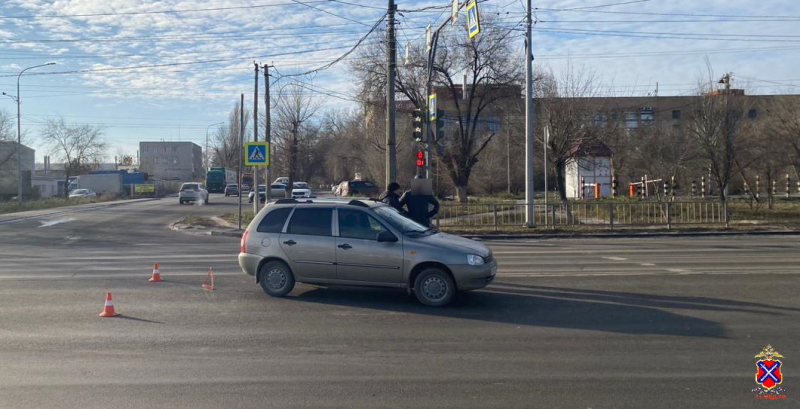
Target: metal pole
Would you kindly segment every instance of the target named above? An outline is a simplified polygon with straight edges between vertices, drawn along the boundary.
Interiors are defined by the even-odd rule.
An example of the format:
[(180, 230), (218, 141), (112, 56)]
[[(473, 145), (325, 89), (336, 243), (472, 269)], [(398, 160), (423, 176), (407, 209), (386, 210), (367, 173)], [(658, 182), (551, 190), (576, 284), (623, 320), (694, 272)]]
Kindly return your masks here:
[(525, 60), (525, 78), (526, 88), (525, 109), (526, 113), (525, 118), (526, 147), (525, 154), (525, 189), (526, 203), (525, 226), (530, 227), (535, 227), (534, 212), (534, 132), (533, 128), (534, 118), (533, 104), (532, 59), (532, 31), (531, 0), (527, 0), (526, 23)]
[(17, 85), (17, 93), (16, 97), (17, 107), (17, 124), (18, 142), (16, 155), (17, 163), (18, 189), (17, 202), (21, 203), (23, 199), (22, 178), (21, 155), (21, 105), (20, 82), (21, 75), (27, 70), (45, 66), (53, 65), (57, 64), (54, 62), (50, 62), (48, 63), (25, 68), (18, 74)]
[(266, 167), (266, 179), (265, 184), (267, 185), (266, 192), (266, 202), (271, 201), (271, 173), (270, 171), (272, 158), (271, 155), (272, 148), (271, 141), (271, 136), (270, 95), (269, 73), (268, 70), (270, 66), (264, 63), (263, 67), (265, 87), (265, 140), (269, 145), (269, 150), (268, 154), (269, 162)]
[(547, 146), (549, 143), (549, 127), (546, 126), (544, 129), (544, 136), (543, 151), (544, 159), (543, 157), (544, 180), (544, 193), (545, 215), (545, 225), (549, 224), (548, 223), (548, 214), (547, 210), (548, 200), (548, 178), (547, 173), (548, 169), (547, 154)]
[[(254, 100), (253, 123), (253, 137), (254, 142), (258, 142), (258, 90), (259, 68), (258, 64), (254, 62)], [(253, 204), (254, 215), (259, 213), (260, 196), (258, 192), (259, 180), (259, 172), (260, 170), (258, 166), (254, 166), (253, 168), (255, 192), (256, 192)]]
[[(240, 99), (240, 103), (239, 107), (240, 111), (239, 134), (239, 138), (238, 140), (239, 144), (240, 152), (237, 163), (238, 163), (237, 172), (237, 178), (241, 185), (242, 163), (244, 155), (243, 149), (244, 129), (243, 123), (244, 119), (243, 108), (244, 99), (244, 95), (242, 92)], [(242, 220), (242, 203), (241, 186), (240, 188), (240, 193), (238, 197), (238, 229), (241, 230)], [(256, 188), (255, 195), (255, 199), (258, 200), (258, 196), (257, 187)]]
[(397, 177), (395, 121), (395, 82), (396, 60), (396, 43), (394, 27), (394, 15), (396, 7), (393, 0), (388, 0), (387, 31), (387, 81), (386, 85), (387, 97), (386, 122), (386, 160), (385, 185), (388, 189), (389, 184), (396, 181)]

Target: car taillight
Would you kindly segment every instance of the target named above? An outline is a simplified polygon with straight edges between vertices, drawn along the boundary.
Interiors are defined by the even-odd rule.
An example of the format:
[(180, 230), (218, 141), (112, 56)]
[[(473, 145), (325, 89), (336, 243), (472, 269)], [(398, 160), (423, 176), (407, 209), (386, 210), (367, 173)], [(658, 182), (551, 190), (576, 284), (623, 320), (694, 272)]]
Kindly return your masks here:
[(247, 238), (249, 234), (249, 231), (246, 230), (243, 234), (241, 239), (240, 252), (244, 253), (245, 251), (246, 253), (246, 244)]

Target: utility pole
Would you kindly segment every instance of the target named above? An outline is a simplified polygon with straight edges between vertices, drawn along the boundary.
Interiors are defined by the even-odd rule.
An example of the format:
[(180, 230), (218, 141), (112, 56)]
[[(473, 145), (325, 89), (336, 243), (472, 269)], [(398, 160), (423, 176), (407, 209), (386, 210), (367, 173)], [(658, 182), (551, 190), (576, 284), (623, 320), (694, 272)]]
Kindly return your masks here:
[[(253, 122), (253, 141), (258, 142), (258, 90), (259, 70), (259, 66), (254, 60), (254, 99)], [(258, 214), (260, 201), (260, 196), (258, 191), (259, 181), (259, 172), (260, 170), (258, 166), (253, 166), (255, 194), (253, 206), (254, 215)]]
[(271, 66), (266, 64), (262, 65), (265, 85), (265, 92), (264, 96), (265, 102), (265, 140), (268, 144), (268, 150), (267, 154), (269, 162), (266, 167), (266, 200), (268, 203), (271, 199), (271, 174), (270, 169), (272, 160), (271, 153), (272, 149), (271, 138), (270, 93), (269, 73), (268, 70)]
[(525, 131), (526, 137), (525, 160), (525, 196), (526, 202), (525, 225), (529, 227), (535, 227), (534, 210), (534, 131), (533, 127), (534, 121), (533, 96), (532, 65), (533, 56), (532, 55), (532, 0), (527, 0), (526, 22), (525, 63), (525, 77), (526, 87), (525, 110)]
[(387, 189), (390, 183), (395, 182), (397, 178), (396, 149), (395, 120), (395, 92), (396, 58), (396, 43), (394, 26), (395, 22), (394, 18), (396, 7), (394, 0), (388, 0), (387, 25), (387, 78), (386, 89), (387, 93), (386, 116), (386, 162), (385, 185)]
[[(241, 185), (242, 167), (242, 163), (244, 156), (243, 144), (244, 136), (244, 105), (244, 95), (242, 92), (240, 99), (240, 103), (239, 107), (240, 111), (239, 134), (238, 140), (240, 153), (238, 159), (237, 176), (240, 186), (238, 198), (238, 229), (241, 230), (242, 226), (242, 204)], [(256, 200), (258, 200), (258, 196), (257, 187), (255, 187), (256, 191)]]

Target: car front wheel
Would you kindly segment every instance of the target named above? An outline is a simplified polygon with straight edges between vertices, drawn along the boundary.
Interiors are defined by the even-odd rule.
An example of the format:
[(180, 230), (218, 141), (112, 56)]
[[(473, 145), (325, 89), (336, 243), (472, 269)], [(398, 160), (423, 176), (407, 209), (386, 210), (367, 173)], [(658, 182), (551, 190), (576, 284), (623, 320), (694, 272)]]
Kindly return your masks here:
[(416, 278), (414, 284), (414, 292), (416, 297), (422, 304), (433, 307), (442, 307), (448, 305), (454, 298), (456, 291), (456, 287), (452, 278), (443, 270), (436, 268), (429, 268), (421, 272)]
[(289, 267), (283, 262), (275, 260), (264, 264), (259, 271), (259, 282), (264, 292), (273, 297), (283, 297), (291, 292), (295, 285), (295, 279)]

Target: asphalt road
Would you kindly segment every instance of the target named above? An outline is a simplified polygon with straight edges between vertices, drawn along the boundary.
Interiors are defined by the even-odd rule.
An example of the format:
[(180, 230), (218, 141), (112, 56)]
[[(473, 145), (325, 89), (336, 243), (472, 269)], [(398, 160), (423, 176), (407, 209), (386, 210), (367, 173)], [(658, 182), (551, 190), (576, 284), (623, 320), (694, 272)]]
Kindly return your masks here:
[[(237, 266), (238, 239), (193, 235), (167, 230), (166, 225), (190, 213), (209, 215), (235, 210), (234, 199), (212, 195), (210, 206), (179, 206), (175, 198), (0, 223), (0, 408), (173, 408), (316, 407), (515, 408), (739, 408), (772, 405), (797, 407), (800, 402), (800, 299), (800, 237), (760, 237), (532, 240), (487, 242), (501, 265), (496, 282), (484, 290), (461, 295), (451, 308), (425, 308), (404, 292), (390, 290), (323, 288), (301, 285), (286, 299), (269, 298)], [(786, 401), (764, 402), (754, 398), (755, 355), (769, 343), (784, 356)], [(99, 318), (106, 290), (112, 291), (119, 318)], [(199, 286), (209, 266), (215, 269), (217, 291), (204, 291)], [(148, 283), (153, 262), (159, 262), (165, 283)]]

